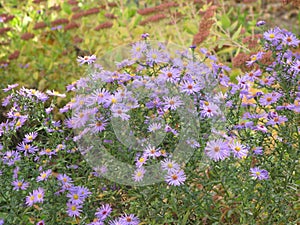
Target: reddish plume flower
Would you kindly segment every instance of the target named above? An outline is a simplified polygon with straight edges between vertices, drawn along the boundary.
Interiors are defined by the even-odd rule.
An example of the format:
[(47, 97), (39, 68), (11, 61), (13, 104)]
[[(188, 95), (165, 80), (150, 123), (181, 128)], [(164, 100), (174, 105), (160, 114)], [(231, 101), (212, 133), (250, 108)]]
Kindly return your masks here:
[(53, 26), (62, 25), (60, 24), (65, 24), (69, 23), (69, 20), (64, 18), (60, 18), (62, 19), (57, 19), (51, 22), (51, 25)]
[(11, 60), (17, 59), (19, 57), (20, 51), (17, 50), (15, 51), (11, 54), (9, 55), (8, 59)]
[(65, 31), (73, 29), (81, 27), (80, 26), (80, 25), (74, 22), (71, 22), (67, 24), (64, 28)]
[(5, 28), (0, 28), (0, 35), (3, 34), (4, 34), (10, 30), (12, 29), (8, 27)]
[(154, 15), (140, 22), (140, 25), (145, 25), (152, 22), (157, 22), (161, 20), (166, 18), (167, 16), (164, 14), (157, 14), (155, 15)]
[(100, 12), (99, 8), (93, 8), (89, 9), (84, 12), (85, 16), (86, 16), (99, 13)]
[(33, 29), (35, 30), (45, 28), (47, 26), (45, 22), (41, 21), (43, 22), (40, 22), (36, 23)]
[(28, 40), (34, 38), (34, 34), (27, 32), (23, 34), (22, 33), (21, 38), (23, 40)]
[(108, 21), (103, 23), (102, 23), (94, 28), (94, 30), (98, 31), (102, 29), (104, 29), (111, 28), (113, 25), (113, 23)]

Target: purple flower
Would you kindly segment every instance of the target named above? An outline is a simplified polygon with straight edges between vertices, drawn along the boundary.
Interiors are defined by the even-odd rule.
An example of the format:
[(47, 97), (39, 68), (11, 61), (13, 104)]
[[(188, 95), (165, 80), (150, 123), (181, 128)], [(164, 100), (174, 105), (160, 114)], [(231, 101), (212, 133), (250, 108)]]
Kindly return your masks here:
[(78, 61), (80, 65), (83, 65), (84, 63), (91, 64), (95, 62), (96, 60), (96, 55), (90, 55), (92, 56), (87, 56), (81, 57), (83, 56), (78, 56), (77, 63)]
[(94, 122), (88, 125), (91, 127), (91, 131), (92, 133), (96, 133), (104, 131), (108, 123), (108, 119), (107, 121), (104, 117), (101, 117), (99, 118)]
[(5, 152), (2, 159), (4, 164), (10, 165), (8, 166), (14, 165), (15, 162), (20, 160), (21, 159), (20, 154), (16, 151), (9, 151)]
[(59, 174), (57, 177), (58, 180), (61, 181), (62, 185), (67, 185), (71, 186), (73, 181), (72, 180), (70, 177), (65, 174)]
[(43, 202), (44, 194), (44, 189), (42, 188), (38, 188), (38, 189), (33, 191), (34, 199), (34, 203), (39, 203)]
[(294, 34), (290, 33), (283, 35), (282, 39), (283, 43), (289, 46), (295, 47), (299, 47), (298, 46), (300, 42)]
[(141, 36), (141, 38), (146, 39), (149, 37), (149, 33), (143, 33)]
[(153, 132), (153, 133), (161, 129), (162, 127), (163, 126), (159, 123), (151, 123), (148, 128), (148, 132)]
[(167, 81), (173, 83), (179, 82), (178, 81), (180, 77), (181, 71), (182, 70), (180, 70), (176, 68), (163, 68), (160, 72), (159, 77), (158, 79), (163, 81)]
[(101, 221), (104, 221), (110, 214), (112, 211), (112, 209), (110, 205), (108, 204), (104, 204), (106, 205), (102, 205), (99, 209), (98, 207), (96, 214), (95, 212), (95, 216)]
[(16, 191), (21, 190), (25, 190), (29, 187), (29, 183), (28, 182), (24, 182), (24, 179), (20, 180), (16, 180), (12, 182), (13, 187), (14, 186), (13, 190), (18, 190)]
[(141, 58), (142, 57), (144, 52), (146, 51), (147, 47), (146, 43), (144, 42), (138, 42), (132, 45), (132, 47), (131, 52), (132, 58), (137, 59)]
[(251, 175), (253, 177), (256, 179), (260, 180), (264, 180), (269, 179), (269, 175), (267, 170), (262, 170), (258, 168), (260, 167), (255, 167), (250, 169)]
[(282, 94), (275, 92), (271, 92), (273, 93), (268, 93), (262, 96), (259, 100), (260, 104), (264, 106), (270, 105), (278, 101), (278, 100), (282, 95)]
[(18, 84), (11, 84), (13, 85), (8, 85), (8, 87), (3, 89), (4, 92), (7, 92), (20, 85)]
[(257, 78), (261, 76), (262, 73), (261, 70), (257, 69), (259, 70), (253, 71), (252, 71), (248, 73), (244, 74), (246, 75), (244, 76), (248, 78), (246, 79), (252, 82), (254, 82)]
[(176, 162), (169, 159), (165, 159), (165, 160), (161, 162), (161, 166), (163, 170), (167, 170), (167, 172), (175, 171), (179, 171), (180, 169), (179, 163), (178, 165)]
[(68, 207), (67, 212), (69, 217), (79, 217), (81, 212), (82, 212), (82, 205), (79, 205), (69, 202), (68, 201), (67, 206)]
[(263, 153), (263, 148), (259, 146), (260, 147), (255, 147), (252, 149), (254, 154), (257, 155), (262, 155)]
[(258, 21), (256, 24), (257, 28), (258, 27), (262, 26), (266, 24), (266, 22), (261, 20), (262, 21)]
[(141, 167), (146, 163), (148, 159), (147, 156), (148, 155), (143, 155), (141, 156), (136, 158), (136, 167), (140, 168)]
[(166, 174), (165, 180), (168, 184), (169, 185), (178, 186), (184, 183), (186, 179), (186, 176), (183, 170), (179, 169), (181, 170), (172, 170), (168, 171), (167, 176)]
[(194, 94), (199, 92), (202, 88), (199, 84), (200, 83), (196, 83), (192, 80), (186, 80), (188, 81), (184, 81), (181, 85), (181, 92), (186, 93), (190, 95)]
[(289, 120), (284, 116), (277, 116), (275, 117), (270, 119), (266, 124), (267, 125), (278, 125), (283, 123)]
[(203, 105), (202, 109), (200, 113), (202, 117), (206, 117), (210, 118), (214, 116), (219, 114), (219, 107), (213, 103), (206, 103), (208, 104), (203, 104)]
[(126, 114), (129, 110), (127, 107), (122, 104), (116, 104), (111, 107), (112, 115), (114, 117), (119, 117), (123, 120), (128, 120), (130, 119), (130, 115)]
[(36, 181), (37, 179), (37, 182), (43, 181), (48, 179), (48, 177), (52, 174), (52, 170), (50, 169), (46, 170), (48, 171), (44, 171), (37, 177)]
[(36, 223), (38, 224), (35, 225), (45, 225), (45, 224), (44, 220), (42, 220)]
[(164, 62), (164, 57), (161, 51), (155, 49), (151, 49), (146, 53), (147, 59), (147, 60), (152, 67), (153, 64), (157, 64), (163, 62)]
[(137, 168), (134, 173), (133, 176), (133, 180), (136, 182), (138, 182), (142, 180), (146, 171), (143, 167), (139, 167), (141, 168)]
[(111, 221), (109, 221), (109, 225), (123, 225), (128, 224), (123, 222), (122, 223), (121, 218), (119, 218)]
[(258, 52), (257, 54), (253, 55), (250, 57), (250, 61), (247, 61), (246, 64), (247, 66), (251, 66), (256, 62), (261, 59), (263, 58), (261, 57), (265, 54), (262, 52)]
[(37, 150), (38, 152), (38, 148), (34, 146), (31, 146), (31, 145), (24, 142), (20, 143), (19, 143), (17, 147), (17, 150), (25, 153), (24, 154), (26, 157), (28, 154), (28, 153), (32, 154), (36, 152)]
[(84, 198), (79, 192), (78, 194), (78, 190), (77, 188), (73, 189), (75, 188), (70, 188), (70, 190), (68, 191), (70, 191), (67, 195), (68, 199), (69, 197), (69, 202), (73, 203), (74, 204), (79, 205), (83, 203), (84, 202)]
[(164, 109), (166, 110), (170, 109), (172, 110), (176, 110), (179, 106), (183, 105), (183, 102), (181, 101), (179, 96), (174, 96), (172, 97), (163, 97), (164, 101)]
[(205, 148), (205, 152), (207, 156), (211, 159), (215, 161), (223, 160), (229, 157), (230, 155), (229, 147), (227, 143), (227, 142), (224, 141), (220, 139), (216, 139), (218, 140), (214, 140), (207, 142), (207, 144)]
[(267, 30), (269, 31), (264, 32), (263, 36), (264, 38), (265, 39), (272, 42), (273, 44), (277, 43), (278, 40), (282, 37), (281, 30), (277, 27), (276, 27), (272, 29)]
[(248, 152), (248, 148), (237, 141), (234, 141), (233, 143), (229, 145), (230, 148), (233, 153), (234, 157), (239, 158), (243, 158), (247, 156)]
[(146, 155), (148, 157), (156, 158), (160, 156), (160, 154), (159, 149), (161, 148), (157, 148), (157, 149), (153, 146), (150, 145), (146, 147), (144, 151), (144, 155)]
[(137, 225), (141, 222), (140, 221), (134, 214), (127, 215), (126, 213), (120, 218), (120, 222), (124, 224), (125, 225)]
[(35, 203), (35, 197), (33, 193), (32, 193), (26, 197), (26, 205), (31, 206)]
[(37, 137), (38, 133), (36, 132), (30, 132), (32, 133), (25, 134), (25, 138), (22, 140), (26, 143), (30, 143), (31, 142)]

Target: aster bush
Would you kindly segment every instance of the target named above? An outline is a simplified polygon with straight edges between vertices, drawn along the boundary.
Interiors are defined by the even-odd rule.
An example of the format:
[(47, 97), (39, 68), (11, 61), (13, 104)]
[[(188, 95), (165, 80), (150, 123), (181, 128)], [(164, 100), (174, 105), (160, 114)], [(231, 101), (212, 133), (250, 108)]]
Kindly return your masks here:
[[(299, 89), (300, 55), (293, 52), (293, 48), (299, 46), (299, 40), (295, 35), (283, 29), (275, 28), (263, 32), (261, 42), (262, 48), (251, 56), (247, 63), (248, 72), (230, 78), (231, 68), (219, 62), (218, 58), (205, 49), (194, 46), (184, 49), (174, 46), (169, 47), (149, 40), (149, 34), (142, 34), (142, 40), (127, 47), (121, 48), (98, 59), (94, 55), (78, 58), (79, 65), (87, 67), (86, 76), (67, 86), (67, 94), (62, 94), (50, 90), (45, 93), (33, 89), (19, 88), (15, 85), (9, 85), (4, 91), (10, 93), (1, 104), (7, 108), (6, 118), (1, 124), (1, 181), (0, 215), (7, 224), (118, 224), (126, 225), (145, 224), (294, 224), (299, 222), (299, 207), (297, 191), (299, 184)], [(74, 97), (64, 107), (58, 108), (56, 103), (61, 102), (70, 92)]]

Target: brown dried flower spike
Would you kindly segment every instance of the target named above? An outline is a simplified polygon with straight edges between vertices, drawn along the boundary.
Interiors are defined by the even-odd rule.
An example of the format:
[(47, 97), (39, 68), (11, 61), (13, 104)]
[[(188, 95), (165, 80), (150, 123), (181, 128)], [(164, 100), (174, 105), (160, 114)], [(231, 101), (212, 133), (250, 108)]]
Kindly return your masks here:
[(27, 32), (23, 34), (22, 33), (21, 38), (23, 40), (28, 40), (34, 38), (34, 34)]

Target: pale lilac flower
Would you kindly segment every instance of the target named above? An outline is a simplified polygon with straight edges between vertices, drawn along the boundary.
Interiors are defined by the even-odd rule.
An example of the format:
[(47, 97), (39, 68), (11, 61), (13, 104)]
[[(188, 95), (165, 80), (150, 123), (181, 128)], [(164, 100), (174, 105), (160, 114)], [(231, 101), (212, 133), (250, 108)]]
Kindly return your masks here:
[(161, 129), (162, 127), (163, 126), (159, 123), (151, 123), (148, 128), (148, 131), (151, 132), (155, 132)]
[(135, 162), (136, 166), (136, 167), (140, 168), (141, 167), (145, 164), (146, 164), (147, 160), (148, 160), (147, 155), (143, 155), (141, 156), (136, 158), (136, 164)]
[(45, 224), (44, 220), (42, 220), (36, 223), (38, 224), (35, 225), (45, 225)]
[(97, 120), (90, 124), (88, 125), (91, 127), (91, 131), (92, 133), (96, 133), (101, 132), (105, 130), (108, 123), (108, 119), (107, 121), (104, 117), (101, 117), (97, 119)]
[(283, 35), (282, 39), (283, 43), (289, 46), (296, 47), (298, 47), (300, 42), (294, 34), (290, 33)]
[(133, 180), (136, 182), (138, 182), (142, 180), (146, 171), (143, 167), (139, 167), (141, 168), (137, 168), (134, 173), (133, 176)]
[(81, 57), (83, 56), (78, 56), (77, 63), (78, 61), (80, 65), (83, 65), (84, 63), (91, 64), (95, 62), (96, 60), (96, 55), (93, 55), (89, 56), (85, 56)]
[(47, 90), (46, 93), (51, 96), (55, 96), (63, 98), (67, 97), (66, 96), (66, 94), (62, 94), (56, 91), (52, 90), (53, 91)]
[(179, 106), (183, 105), (183, 102), (181, 101), (179, 96), (174, 96), (172, 97), (163, 97), (164, 99), (164, 106), (165, 104), (164, 109), (166, 110), (170, 109), (172, 110), (176, 110)]
[(32, 193), (27, 196), (26, 197), (26, 205), (28, 206), (32, 206), (35, 202), (35, 195)]
[(261, 57), (265, 54), (262, 52), (258, 52), (257, 54), (253, 55), (250, 57), (250, 61), (247, 61), (246, 64), (247, 66), (251, 66), (256, 62), (261, 59), (263, 58)]
[(160, 72), (158, 79), (165, 81), (172, 82), (170, 83), (175, 83), (179, 81), (180, 76), (181, 72), (182, 71), (176, 68), (163, 68)]
[(157, 148), (153, 146), (150, 145), (146, 147), (144, 151), (144, 155), (145, 155), (150, 158), (150, 157), (155, 158), (159, 157), (160, 155), (159, 149), (161, 148)]
[(258, 21), (256, 24), (257, 28), (258, 27), (265, 25), (267, 23), (265, 21), (261, 20), (262, 21)]
[(136, 42), (138, 43), (134, 43), (132, 46), (131, 53), (132, 58), (134, 59), (138, 59), (142, 57), (144, 52), (146, 51), (147, 47), (146, 43), (144, 42)]
[(25, 134), (25, 138), (22, 140), (26, 143), (30, 143), (31, 142), (37, 137), (38, 133), (36, 132), (30, 132), (32, 133)]
[(110, 205), (108, 204), (104, 204), (106, 205), (102, 205), (99, 209), (98, 207), (96, 214), (95, 212), (95, 216), (101, 221), (104, 221), (110, 214), (112, 211), (112, 209)]
[(32, 154), (36, 152), (37, 150), (38, 152), (38, 148), (35, 146), (33, 146), (27, 143), (23, 142), (22, 142), (18, 144), (17, 149), (19, 151), (24, 152), (24, 155), (27, 156), (29, 152), (31, 154)]
[(196, 83), (192, 80), (191, 79), (184, 81), (181, 85), (180, 90), (181, 88), (181, 92), (191, 95), (197, 93), (201, 90), (201, 85), (200, 87), (199, 83)]
[(14, 186), (13, 190), (18, 190), (16, 191), (21, 190), (25, 190), (29, 187), (29, 183), (24, 181), (24, 179), (20, 180), (16, 180), (12, 182), (13, 187)]
[(219, 107), (213, 103), (210, 103), (206, 105), (203, 105), (202, 110), (201, 109), (200, 113), (202, 117), (206, 117), (210, 118), (219, 114)]
[(240, 143), (241, 142), (235, 141), (233, 143), (229, 144), (229, 146), (231, 150), (233, 153), (234, 157), (239, 158), (243, 158), (247, 156), (248, 152), (248, 148)]
[(128, 120), (130, 119), (130, 115), (126, 114), (129, 110), (127, 107), (122, 104), (116, 104), (111, 107), (112, 115), (114, 117), (119, 117), (123, 120)]
[(172, 171), (168, 171), (167, 176), (166, 174), (165, 180), (169, 185), (178, 186), (184, 183), (186, 179), (186, 176), (183, 170), (170, 170)]
[(21, 157), (19, 153), (16, 151), (9, 151), (5, 152), (2, 158), (4, 164), (10, 165), (8, 166), (15, 165), (13, 164), (17, 161), (20, 161)]
[(161, 162), (161, 166), (163, 170), (167, 170), (168, 172), (175, 171), (179, 171), (180, 169), (179, 163), (178, 165), (175, 161), (174, 161), (170, 159), (166, 159)]
[(282, 95), (283, 94), (281, 94), (274, 92), (272, 93), (268, 93), (260, 97), (262, 98), (259, 99), (259, 103), (264, 106), (270, 105), (278, 101), (278, 99), (280, 99)]
[(8, 85), (8, 87), (3, 89), (4, 92), (7, 92), (20, 85), (18, 84), (11, 84), (13, 85)]
[(263, 169), (264, 170), (259, 169), (259, 167), (255, 167), (250, 169), (251, 175), (253, 177), (256, 179), (260, 180), (264, 180), (269, 179), (269, 176), (268, 171)]
[(82, 212), (82, 205), (77, 205), (70, 202), (68, 202), (67, 205), (68, 208), (67, 211), (69, 217), (79, 217), (81, 212)]
[(221, 139), (217, 139), (217, 140), (208, 141), (205, 148), (205, 152), (207, 156), (211, 159), (215, 161), (223, 160), (229, 157), (230, 155), (229, 147), (227, 143)]
[(260, 147), (256, 147), (252, 148), (254, 154), (257, 155), (262, 155), (263, 153), (263, 148), (259, 146)]
[(36, 181), (37, 179), (37, 182), (43, 181), (48, 179), (48, 177), (52, 174), (52, 170), (50, 169), (46, 170), (48, 171), (44, 171), (37, 177)]
[(125, 225), (137, 225), (141, 222), (140, 221), (134, 214), (127, 215), (126, 213), (120, 218), (120, 222), (121, 222)]
[(44, 192), (45, 193), (43, 188), (38, 188), (38, 189), (33, 191), (34, 199), (34, 203), (42, 203), (44, 199), (43, 200), (44, 196)]
[(120, 218), (117, 219), (109, 221), (109, 225), (123, 225), (128, 224), (123, 222), (122, 222)]

